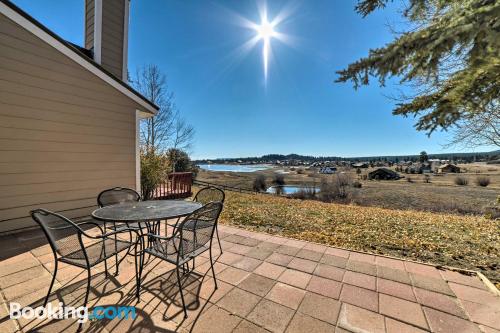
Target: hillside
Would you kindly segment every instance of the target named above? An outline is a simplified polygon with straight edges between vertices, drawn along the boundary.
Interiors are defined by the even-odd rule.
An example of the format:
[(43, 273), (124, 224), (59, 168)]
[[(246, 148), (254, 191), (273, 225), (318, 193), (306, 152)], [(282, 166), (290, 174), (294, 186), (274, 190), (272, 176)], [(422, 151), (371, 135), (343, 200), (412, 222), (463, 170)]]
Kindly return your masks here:
[(227, 192), (226, 203), (221, 219), (221, 223), (274, 234), (347, 248), (438, 264), (480, 271), (495, 283), (500, 283), (498, 260), (500, 256), (500, 221), (494, 221), (481, 217), (463, 216), (406, 210), (395, 210), (372, 207), (364, 207), (297, 200), (258, 194), (244, 194)]

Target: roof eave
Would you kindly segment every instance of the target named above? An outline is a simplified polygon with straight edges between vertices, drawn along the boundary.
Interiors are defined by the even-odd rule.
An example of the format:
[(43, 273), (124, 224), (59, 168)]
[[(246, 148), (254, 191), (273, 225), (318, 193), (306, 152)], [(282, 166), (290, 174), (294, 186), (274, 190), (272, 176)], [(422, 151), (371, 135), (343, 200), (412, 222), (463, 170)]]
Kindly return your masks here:
[(154, 115), (158, 112), (159, 107), (150, 101), (126, 83), (111, 73), (68, 42), (63, 39), (11, 2), (7, 0), (0, 0), (0, 12), (10, 19), (70, 58), (127, 96), (143, 107), (145, 111)]

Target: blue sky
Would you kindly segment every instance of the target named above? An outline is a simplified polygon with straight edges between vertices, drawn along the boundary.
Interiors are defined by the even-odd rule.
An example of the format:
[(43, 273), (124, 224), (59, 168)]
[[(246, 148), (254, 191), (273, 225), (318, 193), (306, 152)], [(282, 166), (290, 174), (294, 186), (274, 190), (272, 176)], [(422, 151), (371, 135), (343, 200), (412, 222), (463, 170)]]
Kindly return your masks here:
[[(271, 153), (341, 156), (362, 156), (416, 154), (422, 150), (434, 154), (459, 149), (443, 150), (442, 144), (446, 143), (447, 133), (434, 133), (431, 138), (413, 128), (414, 119), (392, 116), (393, 101), (385, 97), (396, 92), (396, 80), (392, 80), (383, 89), (375, 82), (355, 92), (350, 84), (334, 83), (336, 70), (343, 69), (350, 63), (367, 54), (369, 49), (383, 46), (393, 39), (387, 24), (398, 25), (401, 20), (394, 5), (364, 18), (354, 12), (355, 1), (340, 0), (290, 1), (274, 0), (267, 3), (269, 21), (282, 12), (290, 13), (274, 30), (289, 36), (290, 45), (271, 38), (272, 56), (269, 65), (267, 81), (264, 77), (261, 40), (245, 55), (237, 51), (245, 42), (255, 36), (256, 32), (242, 25), (239, 16), (255, 22), (260, 22), (258, 2), (251, 0), (229, 1), (187, 0), (131, 0), (129, 47), (129, 71), (133, 74), (136, 68), (145, 64), (157, 64), (167, 75), (170, 89), (175, 93), (176, 105), (185, 119), (195, 127), (196, 133), (192, 154), (193, 158), (256, 156)], [(14, 0), (16, 4), (64, 38), (79, 45), (83, 45), (83, 0)], [(481, 147), (477, 151), (492, 150), (492, 147)]]

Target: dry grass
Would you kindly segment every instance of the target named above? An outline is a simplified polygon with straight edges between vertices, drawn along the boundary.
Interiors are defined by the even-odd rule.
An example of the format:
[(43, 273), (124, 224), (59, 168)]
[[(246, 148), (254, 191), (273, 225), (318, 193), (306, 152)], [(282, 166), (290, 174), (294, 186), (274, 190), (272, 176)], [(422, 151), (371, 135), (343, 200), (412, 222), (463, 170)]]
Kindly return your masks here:
[(500, 247), (500, 222), (481, 217), (444, 214), (407, 210), (394, 210), (381, 208), (322, 203), (315, 201), (305, 201), (262, 195), (243, 194), (227, 192), (226, 204), (221, 219), (221, 223), (243, 227), (248, 229), (352, 249), (412, 259), (431, 263), (482, 271), (490, 280), (500, 283), (499, 267)]
[[(350, 196), (356, 204), (364, 206), (373, 206), (394, 209), (401, 209), (440, 212), (447, 212), (457, 214), (485, 214), (486, 208), (496, 201), (500, 188), (500, 168), (484, 164), (460, 165), (466, 172), (459, 175), (469, 182), (469, 186), (458, 186), (453, 183), (458, 174), (420, 175), (403, 175), (411, 178), (413, 182), (408, 182), (406, 178), (395, 181), (361, 181), (363, 187), (358, 189), (354, 188)], [(318, 186), (321, 182), (321, 177), (331, 178), (334, 176), (320, 176), (316, 170), (306, 170), (299, 174), (289, 168), (278, 168), (252, 173), (220, 172), (199, 171), (197, 179), (217, 184), (226, 185), (251, 189), (256, 176), (261, 175), (265, 177), (267, 184), (271, 185), (275, 170), (284, 170), (290, 173), (285, 175), (286, 184), (297, 185)], [(477, 177), (488, 177), (491, 182), (488, 187), (476, 186)], [(355, 181), (358, 177), (353, 169), (339, 168), (339, 171), (343, 172)], [(373, 169), (366, 169), (361, 172), (365, 174)]]

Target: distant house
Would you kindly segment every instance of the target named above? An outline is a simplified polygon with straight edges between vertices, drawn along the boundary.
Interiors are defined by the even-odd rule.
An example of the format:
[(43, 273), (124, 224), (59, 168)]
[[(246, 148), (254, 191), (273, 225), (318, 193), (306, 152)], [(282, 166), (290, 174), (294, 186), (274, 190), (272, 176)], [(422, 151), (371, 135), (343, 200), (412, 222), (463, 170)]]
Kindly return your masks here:
[(354, 168), (368, 168), (368, 164), (366, 163), (356, 163), (352, 165)]
[(375, 170), (368, 173), (368, 179), (373, 180), (396, 180), (402, 177), (396, 172), (390, 169), (384, 168), (380, 168)]
[(331, 174), (335, 173), (337, 169), (334, 167), (322, 167), (318, 172), (322, 174)]
[(460, 173), (460, 167), (457, 166), (452, 164), (445, 164), (443, 165), (438, 167), (438, 173)]
[(416, 171), (413, 173), (420, 173), (418, 174), (427, 173), (432, 173), (432, 168), (430, 163), (426, 162), (422, 163), (419, 163), (413, 166), (414, 171)]

